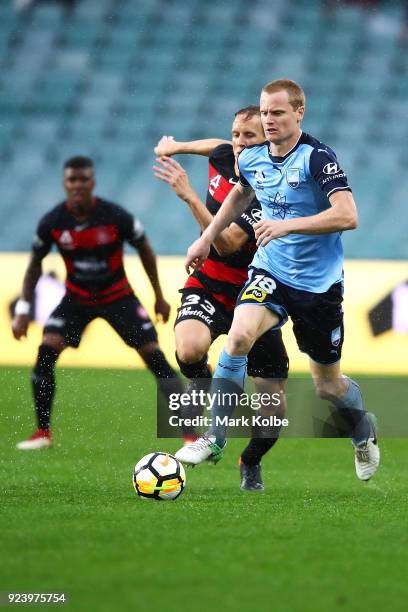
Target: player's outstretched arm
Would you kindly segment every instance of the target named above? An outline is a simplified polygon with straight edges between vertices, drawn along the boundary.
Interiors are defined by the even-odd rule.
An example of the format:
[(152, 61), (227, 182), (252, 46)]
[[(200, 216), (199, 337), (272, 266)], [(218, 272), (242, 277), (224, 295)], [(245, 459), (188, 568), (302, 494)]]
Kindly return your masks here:
[[(157, 164), (154, 168), (154, 173), (156, 177), (170, 185), (180, 199), (186, 202), (202, 231), (208, 227), (213, 219), (213, 217), (197, 194), (190, 185), (188, 175), (184, 168), (176, 161), (167, 156), (156, 159)], [(248, 239), (248, 235), (237, 224), (231, 224), (214, 240), (213, 244), (220, 256), (227, 256), (239, 250)]]
[(170, 306), (166, 301), (163, 296), (158, 273), (156, 256), (149, 240), (145, 238), (142, 243), (137, 246), (138, 250), (143, 266), (152, 286), (155, 296), (155, 312), (158, 318), (162, 318), (163, 322), (167, 322), (170, 315)]
[(173, 136), (162, 136), (154, 149), (154, 153), (159, 157), (166, 156), (172, 156), (178, 154), (194, 154), (198, 155), (209, 156), (215, 147), (221, 144), (232, 144), (228, 141), (214, 138), (183, 142), (175, 140)]
[(186, 271), (190, 273), (190, 268), (195, 269), (199, 269), (203, 264), (208, 255), (211, 246), (224, 229), (230, 225), (232, 221), (240, 215), (254, 198), (254, 193), (252, 189), (245, 187), (238, 182), (230, 192), (210, 224), (205, 230), (200, 238), (191, 245), (188, 250), (185, 265)]
[(261, 221), (254, 226), (258, 246), (265, 246), (272, 240), (286, 235), (290, 233), (311, 234), (316, 234), (329, 233), (356, 229), (358, 224), (358, 218), (356, 206), (352, 194), (349, 190), (341, 190), (335, 192), (329, 196), (330, 208), (318, 214), (306, 217), (302, 217), (279, 221), (271, 220)]
[(29, 263), (24, 276), (22, 292), (20, 299), (17, 301), (15, 309), (15, 315), (12, 322), (12, 330), (14, 337), (18, 340), (27, 336), (27, 332), (30, 320), (29, 314), (33, 298), (36, 285), (42, 273), (42, 261), (43, 257), (36, 253), (32, 253), (30, 259)]

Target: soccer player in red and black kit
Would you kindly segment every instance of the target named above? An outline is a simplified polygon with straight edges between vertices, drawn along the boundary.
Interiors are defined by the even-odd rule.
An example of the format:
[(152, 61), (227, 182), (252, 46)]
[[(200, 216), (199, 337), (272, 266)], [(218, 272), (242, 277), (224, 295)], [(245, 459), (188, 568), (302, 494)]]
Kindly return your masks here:
[(28, 450), (50, 447), (52, 443), (50, 424), (51, 409), (55, 388), (55, 365), (60, 354), (67, 346), (78, 348), (84, 328), (95, 318), (100, 317), (106, 320), (128, 345), (137, 350), (149, 369), (156, 377), (159, 388), (166, 394), (182, 391), (181, 382), (167, 361), (158, 344), (157, 334), (153, 324), (129, 283), (123, 266), (123, 246), (126, 241), (137, 250), (155, 293), (155, 312), (165, 322), (169, 319), (170, 307), (163, 297), (157, 271), (155, 255), (140, 222), (120, 206), (92, 195), (95, 184), (93, 161), (87, 157), (77, 156), (64, 163), (64, 183), (67, 199), (55, 207), (40, 220), (32, 248), (31, 258), (24, 278), (22, 296), (17, 302), (12, 327), (16, 339), (26, 336), (29, 323), (29, 311), (35, 287), (41, 275), (43, 259), (55, 243), (64, 260), (67, 273), (65, 295), (44, 326), (43, 337), (32, 376), (32, 382), (38, 428), (31, 438), (16, 445), (20, 449)]
[[(248, 265), (252, 260), (256, 247), (253, 225), (261, 219), (260, 204), (255, 200), (220, 236), (213, 244), (209, 256), (199, 271), (194, 271), (181, 291), (182, 299), (175, 324), (176, 356), (182, 373), (189, 379), (208, 379), (210, 385), (211, 374), (207, 364), (207, 354), (211, 344), (219, 335), (228, 333), (232, 320), (236, 299), (247, 279)], [(237, 155), (247, 146), (262, 143), (265, 139), (260, 118), (259, 107), (250, 106), (236, 112), (232, 128), (232, 143), (213, 139), (189, 142), (177, 142), (171, 137), (163, 137), (155, 149), (158, 164), (155, 168), (155, 175), (170, 185), (181, 199), (187, 203), (202, 231), (207, 227), (238, 179), (236, 164)], [(288, 358), (280, 332), (265, 333), (254, 346), (248, 359), (248, 373), (255, 378), (257, 390), (271, 394), (279, 391), (281, 399), (281, 412), (285, 407), (285, 399), (281, 391), (288, 372)], [(253, 437), (241, 455), (241, 490), (263, 490), (260, 466), (261, 457), (273, 446), (277, 439), (276, 435), (267, 437)], [(191, 186), (186, 173), (180, 164), (169, 156), (180, 153), (195, 153), (209, 156), (209, 174), (206, 204), (202, 202)]]

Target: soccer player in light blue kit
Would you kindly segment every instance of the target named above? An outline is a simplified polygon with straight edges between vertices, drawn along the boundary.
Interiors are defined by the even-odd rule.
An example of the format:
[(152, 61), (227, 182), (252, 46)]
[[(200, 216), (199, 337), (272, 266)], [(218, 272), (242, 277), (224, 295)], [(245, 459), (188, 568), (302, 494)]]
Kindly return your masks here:
[[(229, 194), (221, 208), (201, 237), (189, 248), (186, 261), (186, 270), (199, 268), (208, 254), (211, 243), (246, 207), (254, 195), (262, 205), (263, 219), (255, 225), (258, 249), (250, 268), (248, 281), (239, 295), (226, 347), (221, 354), (214, 376), (213, 392), (229, 390), (231, 382), (243, 388), (248, 353), (256, 340), (269, 329), (282, 327), (290, 316), (299, 348), (309, 356), (311, 374), (319, 397), (329, 399), (349, 424), (354, 448), (356, 473), (361, 480), (369, 480), (378, 468), (380, 457), (373, 417), (365, 412), (361, 392), (357, 383), (341, 373), (340, 360), (343, 341), (343, 252), (340, 232), (357, 228), (357, 213), (350, 187), (334, 153), (329, 147), (302, 131), (300, 127), (305, 108), (305, 94), (298, 84), (289, 80), (276, 80), (264, 86), (260, 99), (261, 117), (267, 141), (260, 145), (254, 145), (243, 150), (238, 158), (240, 181)], [(226, 427), (214, 425), (210, 432), (177, 452), (176, 457), (185, 463), (195, 465), (205, 460), (216, 461), (222, 456), (226, 435)], [(216, 404), (213, 410), (213, 424), (216, 416), (230, 416), (232, 409)]]

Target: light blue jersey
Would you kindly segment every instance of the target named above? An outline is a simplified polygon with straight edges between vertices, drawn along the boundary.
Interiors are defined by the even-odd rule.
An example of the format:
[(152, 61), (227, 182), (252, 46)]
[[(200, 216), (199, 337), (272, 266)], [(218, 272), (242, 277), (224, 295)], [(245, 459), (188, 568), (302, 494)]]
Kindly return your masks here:
[[(347, 177), (338, 164), (335, 153), (328, 147), (307, 134), (303, 132), (296, 146), (283, 157), (273, 157), (269, 151), (269, 142), (245, 148), (238, 158), (241, 185), (252, 187), (262, 207), (263, 219), (279, 220), (291, 218), (311, 216), (330, 208), (328, 197), (337, 190), (351, 190), (347, 182)], [(340, 232), (313, 235), (301, 234), (291, 234), (271, 241), (264, 247), (259, 247), (252, 263), (255, 267), (264, 269), (288, 286), (316, 293), (322, 293), (328, 290), (330, 286), (343, 279), (343, 252)]]

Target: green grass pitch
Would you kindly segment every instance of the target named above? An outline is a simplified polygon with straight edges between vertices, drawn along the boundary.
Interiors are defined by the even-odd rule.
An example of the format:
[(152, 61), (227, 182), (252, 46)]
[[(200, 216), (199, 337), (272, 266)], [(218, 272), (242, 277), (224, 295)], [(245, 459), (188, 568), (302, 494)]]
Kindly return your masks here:
[(0, 369), (1, 424), (0, 457), (1, 495), (1, 542), (0, 591), (48, 592), (65, 591), (69, 596), (68, 610), (150, 610), (154, 612), (188, 610), (308, 612), (379, 610), (405, 611), (408, 594), (406, 571), (408, 564), (407, 506), (408, 496), (408, 441), (393, 438), (382, 442), (382, 467), (371, 483), (360, 483), (354, 474), (353, 455), (348, 440), (282, 439), (264, 460), (265, 493), (240, 493), (236, 462), (245, 440), (230, 440), (225, 458), (218, 466), (205, 465), (187, 472), (187, 487), (175, 503), (138, 500), (131, 485), (132, 467), (141, 456), (153, 450), (177, 450), (178, 440), (156, 440), (154, 382), (148, 373), (140, 371), (60, 369), (54, 415), (55, 448), (46, 451), (20, 452), (13, 446), (33, 430), (28, 368)]

